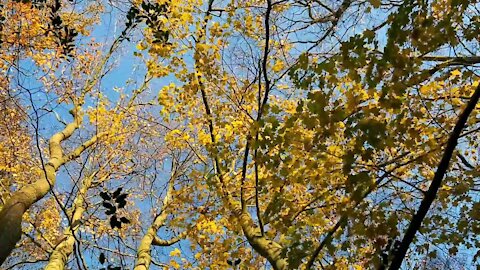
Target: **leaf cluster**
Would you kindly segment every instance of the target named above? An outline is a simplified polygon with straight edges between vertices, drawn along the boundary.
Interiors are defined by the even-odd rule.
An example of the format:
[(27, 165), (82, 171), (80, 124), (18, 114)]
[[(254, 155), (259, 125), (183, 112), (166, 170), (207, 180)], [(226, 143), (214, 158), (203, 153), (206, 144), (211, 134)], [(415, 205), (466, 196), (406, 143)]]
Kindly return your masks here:
[(105, 212), (106, 215), (110, 216), (110, 225), (112, 229), (116, 228), (121, 229), (122, 224), (129, 224), (130, 220), (125, 217), (117, 217), (117, 210), (126, 207), (126, 199), (128, 195), (127, 193), (121, 193), (123, 188), (119, 188), (112, 193), (108, 192), (100, 192), (100, 196), (103, 200), (102, 205), (107, 209)]

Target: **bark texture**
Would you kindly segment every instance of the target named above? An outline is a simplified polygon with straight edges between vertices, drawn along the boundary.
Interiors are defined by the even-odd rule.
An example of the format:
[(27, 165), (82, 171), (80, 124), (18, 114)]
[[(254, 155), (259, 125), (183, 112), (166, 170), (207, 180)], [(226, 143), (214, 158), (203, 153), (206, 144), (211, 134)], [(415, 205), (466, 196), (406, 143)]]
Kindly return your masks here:
[(49, 141), (49, 159), (44, 165), (42, 162), (41, 172), (37, 181), (29, 185), (22, 188), (13, 194), (6, 202), (0, 212), (0, 244), (0, 265), (2, 265), (15, 247), (16, 243), (20, 240), (22, 230), (21, 226), (23, 214), (35, 203), (41, 199), (52, 189), (55, 184), (57, 172), (62, 165), (80, 156), (84, 150), (96, 143), (99, 138), (108, 134), (106, 132), (97, 134), (76, 148), (71, 153), (64, 155), (61, 143), (69, 138), (79, 127), (82, 120), (82, 116), (80, 110), (80, 105), (71, 110), (71, 113), (74, 118), (63, 130), (53, 135)]
[(171, 201), (172, 197), (173, 185), (173, 176), (169, 183), (166, 194), (163, 200), (163, 204), (161, 212), (156, 216), (152, 224), (148, 229), (146, 233), (142, 239), (139, 246), (137, 250), (137, 260), (135, 264), (134, 270), (144, 270), (149, 269), (152, 260), (151, 256), (151, 252), (152, 246), (169, 246), (174, 244), (184, 237), (186, 233), (182, 233), (177, 237), (173, 239), (169, 240), (161, 240), (157, 235), (158, 229), (164, 225), (168, 216), (168, 211), (167, 213), (166, 208)]
[(29, 209), (31, 205), (45, 196), (55, 184), (56, 174), (60, 166), (66, 162), (61, 145), (61, 142), (69, 138), (80, 125), (81, 119), (78, 115), (78, 108), (71, 111), (74, 118), (73, 122), (67, 125), (62, 131), (55, 134), (50, 138), (49, 145), (50, 158), (47, 163), (43, 166), (43, 172), (37, 181), (29, 185), (22, 188), (16, 192), (9, 198), (0, 212), (0, 243), (3, 243), (0, 247), (0, 266), (6, 259), (12, 251), (19, 240), (21, 236), (21, 226), (23, 214)]
[(72, 207), (69, 212), (71, 221), (70, 219), (69, 225), (64, 232), (64, 236), (63, 240), (59, 243), (57, 245), (51, 254), (50, 258), (45, 270), (63, 270), (68, 260), (68, 257), (72, 254), (75, 242), (75, 234), (81, 224), (82, 216), (85, 210), (84, 203), (84, 199), (91, 185), (96, 173), (93, 173), (83, 179), (81, 187), (75, 199)]
[(251, 221), (253, 221), (249, 213), (244, 211), (240, 216), (240, 223), (243, 231), (248, 241), (252, 248), (269, 261), (272, 266), (274, 270), (284, 270), (289, 269), (287, 260), (281, 254), (283, 247), (278, 243), (274, 241), (269, 239), (261, 233), (260, 229), (255, 226)]

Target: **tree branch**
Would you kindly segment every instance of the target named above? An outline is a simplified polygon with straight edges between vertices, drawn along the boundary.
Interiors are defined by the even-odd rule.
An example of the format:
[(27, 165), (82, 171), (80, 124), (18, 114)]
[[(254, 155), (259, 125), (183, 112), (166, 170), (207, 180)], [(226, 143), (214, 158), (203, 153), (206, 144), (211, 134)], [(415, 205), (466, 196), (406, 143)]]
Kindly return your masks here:
[(400, 268), (407, 251), (417, 232), (420, 228), (423, 221), (436, 197), (439, 188), (440, 188), (443, 179), (448, 169), (451, 158), (456, 147), (461, 133), (466, 124), (469, 116), (475, 108), (480, 98), (480, 84), (476, 89), (467, 105), (460, 115), (447, 143), (444, 153), (435, 173), (434, 177), (428, 190), (418, 209), (417, 213), (412, 218), (410, 224), (398, 249), (393, 259), (389, 269), (392, 270), (396, 270)]
[(178, 242), (184, 238), (187, 234), (187, 231), (184, 231), (175, 237), (168, 240), (161, 239), (157, 236), (153, 239), (152, 244), (154, 246), (170, 246)]

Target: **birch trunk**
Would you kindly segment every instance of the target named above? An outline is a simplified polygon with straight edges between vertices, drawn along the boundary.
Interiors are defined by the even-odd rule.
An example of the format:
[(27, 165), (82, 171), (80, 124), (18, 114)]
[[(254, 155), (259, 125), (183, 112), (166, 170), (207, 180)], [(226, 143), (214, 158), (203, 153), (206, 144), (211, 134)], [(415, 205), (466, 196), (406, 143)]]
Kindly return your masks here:
[(152, 224), (149, 228), (144, 236), (141, 241), (137, 251), (137, 260), (134, 267), (134, 270), (145, 270), (149, 269), (151, 262), (151, 252), (152, 246), (169, 246), (174, 244), (180, 240), (187, 233), (183, 233), (176, 237), (170, 240), (161, 240), (157, 235), (159, 228), (163, 226), (168, 216), (166, 209), (165, 209), (171, 201), (173, 188), (173, 176), (170, 180), (166, 194), (163, 200), (163, 207), (160, 213), (155, 218)]
[(50, 138), (49, 145), (50, 158), (47, 163), (42, 167), (43, 171), (39, 180), (29, 185), (22, 188), (16, 192), (8, 199), (0, 212), (0, 243), (2, 243), (0, 247), (0, 266), (5, 261), (14, 248), (16, 244), (20, 239), (22, 230), (21, 226), (23, 214), (29, 209), (31, 205), (44, 197), (51, 189), (54, 186), (58, 169), (65, 163), (65, 159), (61, 145), (61, 142), (69, 138), (79, 126), (82, 118), (77, 116), (78, 107), (71, 112), (74, 118), (73, 122), (68, 124), (62, 131), (55, 134)]
[(84, 205), (84, 199), (91, 185), (96, 173), (93, 173), (83, 179), (81, 187), (75, 199), (72, 207), (70, 211), (71, 215), (71, 219), (68, 226), (64, 232), (64, 236), (63, 240), (59, 243), (57, 245), (53, 251), (50, 256), (49, 262), (45, 268), (47, 270), (61, 270), (65, 269), (65, 266), (69, 257), (73, 251), (74, 246), (75, 242), (75, 234), (78, 230), (81, 223), (82, 216), (85, 210)]

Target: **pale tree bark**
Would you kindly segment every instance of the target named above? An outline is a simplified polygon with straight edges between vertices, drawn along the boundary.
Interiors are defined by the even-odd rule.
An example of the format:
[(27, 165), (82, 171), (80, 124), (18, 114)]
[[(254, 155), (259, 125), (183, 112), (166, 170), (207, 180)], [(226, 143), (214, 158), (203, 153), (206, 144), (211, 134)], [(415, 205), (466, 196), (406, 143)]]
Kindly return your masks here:
[(69, 256), (73, 251), (75, 240), (75, 234), (80, 226), (82, 216), (85, 210), (84, 205), (84, 199), (87, 192), (91, 185), (92, 181), (95, 176), (95, 173), (89, 176), (88, 176), (83, 179), (82, 185), (75, 199), (72, 207), (70, 211), (68, 211), (72, 213), (71, 219), (68, 226), (64, 232), (64, 237), (61, 242), (57, 244), (57, 245), (50, 256), (49, 262), (45, 268), (47, 270), (63, 270), (67, 262)]
[[(64, 270), (69, 257), (72, 253), (76, 239), (75, 235), (82, 223), (82, 217), (85, 210), (85, 206), (84, 208), (86, 194), (91, 187), (94, 180), (101, 168), (83, 178), (82, 183), (71, 208), (68, 212), (69, 223), (67, 228), (65, 229), (62, 241), (57, 244), (50, 256), (49, 262), (45, 268), (47, 270)], [(97, 183), (103, 182), (111, 174), (106, 174), (100, 179), (95, 182)], [(101, 167), (105, 167), (105, 165)]]
[(146, 233), (142, 239), (139, 246), (137, 250), (137, 259), (133, 270), (144, 270), (149, 269), (152, 260), (151, 256), (151, 252), (152, 246), (169, 246), (174, 244), (181, 240), (186, 234), (186, 231), (180, 234), (176, 237), (169, 240), (160, 239), (157, 235), (158, 229), (165, 225), (168, 215), (166, 208), (170, 203), (172, 199), (172, 195), (175, 175), (175, 173), (173, 173), (168, 185), (167, 191), (163, 200), (162, 210), (160, 212), (155, 218), (152, 224), (148, 229)]
[[(78, 147), (68, 155), (64, 155), (61, 143), (69, 138), (79, 127), (82, 121), (81, 108), (83, 104), (85, 95), (91, 91), (96, 85), (99, 80), (105, 75), (104, 70), (111, 56), (125, 39), (123, 34), (116, 38), (108, 51), (91, 72), (92, 78), (87, 80), (78, 101), (70, 112), (74, 119), (71, 123), (67, 124), (63, 130), (53, 135), (49, 141), (49, 160), (41, 166), (42, 173), (37, 180), (27, 186), (23, 187), (8, 198), (0, 208), (0, 266), (2, 265), (15, 247), (16, 243), (20, 240), (22, 232), (21, 224), (23, 214), (35, 203), (44, 197), (54, 187), (57, 172), (62, 165), (78, 157), (89, 147), (96, 143), (99, 138), (108, 134), (106, 131), (98, 134)], [(124, 34), (129, 29), (135, 26), (129, 26), (124, 30)]]
[(283, 248), (280, 244), (272, 240), (267, 238), (261, 231), (258, 227), (253, 224), (251, 215), (248, 212), (244, 211), (240, 216), (239, 222), (246, 237), (249, 243), (255, 251), (256, 251), (262, 256), (267, 259), (275, 270), (284, 270), (289, 269), (287, 259), (282, 256), (282, 252)]
[(53, 135), (49, 141), (49, 145), (50, 159), (43, 165), (43, 170), (38, 180), (29, 185), (22, 188), (16, 192), (8, 199), (0, 212), (0, 266), (5, 261), (14, 248), (16, 244), (20, 239), (22, 230), (21, 226), (23, 214), (36, 202), (41, 199), (51, 190), (55, 183), (57, 172), (62, 165), (78, 157), (86, 149), (94, 144), (98, 138), (106, 134), (103, 133), (95, 136), (78, 147), (68, 155), (64, 155), (61, 143), (69, 138), (78, 128), (82, 121), (82, 116), (80, 111), (81, 107), (77, 106), (71, 110), (74, 120), (70, 123), (61, 131)]
[[(104, 69), (113, 53), (119, 46), (122, 40), (121, 36), (116, 38), (109, 50), (92, 72), (92, 78), (87, 80), (78, 101), (70, 112), (74, 119), (61, 131), (53, 135), (49, 141), (49, 159), (45, 164), (42, 162), (42, 173), (38, 180), (29, 185), (22, 188), (13, 194), (0, 209), (0, 266), (4, 263), (6, 259), (15, 247), (16, 244), (20, 239), (22, 231), (21, 226), (23, 214), (35, 203), (44, 197), (54, 186), (56, 179), (56, 174), (60, 167), (66, 163), (77, 158), (88, 148), (97, 142), (101, 137), (108, 136), (108, 132), (101, 132), (79, 146), (69, 154), (64, 155), (61, 143), (69, 138), (81, 125), (83, 116), (81, 110), (84, 100), (86, 94), (93, 90), (98, 81), (104, 76)], [(135, 96), (140, 93), (136, 91)], [(132, 99), (130, 104), (134, 102)]]

